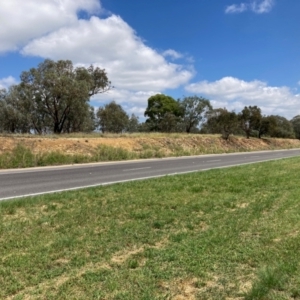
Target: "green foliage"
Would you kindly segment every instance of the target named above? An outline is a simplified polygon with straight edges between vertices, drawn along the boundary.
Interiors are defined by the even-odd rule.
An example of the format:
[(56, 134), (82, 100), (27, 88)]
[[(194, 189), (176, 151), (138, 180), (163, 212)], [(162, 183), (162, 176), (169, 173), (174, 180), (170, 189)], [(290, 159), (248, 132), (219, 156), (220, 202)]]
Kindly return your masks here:
[(183, 111), (183, 116), (182, 121), (184, 125), (185, 129), (186, 132), (189, 133), (197, 128), (201, 122), (205, 117), (205, 115), (211, 111), (212, 109), (212, 105), (211, 107), (210, 101), (202, 97), (195, 96), (191, 96), (189, 97), (185, 97), (180, 103), (181, 106)]
[(269, 124), (269, 128), (268, 132), (270, 137), (285, 138), (295, 138), (295, 134), (294, 129), (292, 123), (285, 118), (281, 116), (275, 115), (270, 115), (272, 116), (268, 116)]
[(148, 100), (148, 105), (144, 115), (149, 118), (145, 121), (151, 125), (151, 129), (155, 131), (161, 131), (170, 132), (177, 122), (177, 118), (183, 115), (182, 110), (178, 101), (175, 101), (172, 97), (162, 94), (158, 94), (154, 96), (151, 96)]
[(227, 140), (231, 134), (233, 134), (237, 131), (238, 127), (238, 117), (236, 113), (232, 111), (233, 112), (228, 112), (225, 108), (223, 109), (219, 108), (221, 109), (214, 109), (207, 112), (206, 116), (207, 120), (205, 124), (203, 126), (202, 132), (207, 133), (221, 133), (223, 138)]
[(295, 116), (291, 121), (290, 121), (293, 127), (295, 133), (295, 137), (298, 139), (300, 139), (300, 115)]
[(128, 121), (125, 131), (130, 133), (139, 132), (139, 117), (138, 117), (133, 114), (132, 114)]
[(261, 138), (263, 134), (264, 135), (268, 135), (270, 131), (270, 129), (276, 125), (274, 119), (271, 118), (267, 116), (263, 116), (260, 121), (258, 132), (258, 137)]
[(254, 130), (259, 130), (262, 118), (261, 111), (260, 107), (254, 106), (248, 106), (250, 107), (245, 106), (241, 113), (238, 116), (241, 128), (245, 133), (247, 138), (249, 138), (251, 134)]
[(116, 133), (120, 133), (126, 129), (128, 125), (129, 121), (129, 118), (127, 114), (120, 105), (119, 105), (115, 103), (117, 102), (113, 101), (108, 104), (107, 103), (104, 107), (100, 107), (97, 112), (98, 122), (100, 129), (102, 133), (109, 132)]
[(27, 132), (34, 131), (39, 134), (52, 132), (55, 133), (70, 132), (87, 131), (94, 129), (93, 116), (93, 111), (88, 102), (90, 97), (98, 93), (102, 93), (111, 88), (105, 70), (91, 66), (88, 68), (79, 67), (74, 69), (72, 62), (68, 60), (60, 60), (56, 62), (47, 59), (39, 64), (37, 68), (32, 68), (28, 71), (22, 71), (20, 84), (11, 87), (9, 91), (1, 101), (0, 110), (0, 116), (4, 114), (5, 124), (2, 124), (2, 129), (10, 132)]

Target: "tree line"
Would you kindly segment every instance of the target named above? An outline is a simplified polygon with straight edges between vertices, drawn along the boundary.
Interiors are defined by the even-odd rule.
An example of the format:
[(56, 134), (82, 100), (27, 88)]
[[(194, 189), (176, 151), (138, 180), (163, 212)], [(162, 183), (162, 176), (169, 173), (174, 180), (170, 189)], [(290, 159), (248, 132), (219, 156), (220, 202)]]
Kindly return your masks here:
[(8, 90), (0, 90), (0, 132), (15, 133), (31, 133), (40, 134), (55, 133), (90, 132), (97, 130), (114, 133), (129, 132), (181, 132), (192, 133), (221, 134), (224, 139), (228, 139), (231, 134), (262, 138), (263, 136), (300, 139), (300, 114), (290, 120), (278, 115), (263, 116), (260, 108), (256, 106), (246, 106), (241, 112), (229, 111), (225, 108), (213, 108), (209, 100), (198, 96), (191, 96), (176, 100), (167, 95), (159, 94), (150, 97), (144, 114), (146, 118), (145, 122), (139, 122), (139, 118), (133, 114), (129, 116), (122, 106), (113, 101), (96, 110), (89, 103), (91, 97), (100, 93), (104, 93), (112, 88), (111, 84), (104, 69), (96, 68), (92, 65), (88, 68), (80, 67), (74, 67), (71, 61), (65, 60), (54, 61), (47, 59), (35, 68), (22, 72), (19, 84), (11, 86)]

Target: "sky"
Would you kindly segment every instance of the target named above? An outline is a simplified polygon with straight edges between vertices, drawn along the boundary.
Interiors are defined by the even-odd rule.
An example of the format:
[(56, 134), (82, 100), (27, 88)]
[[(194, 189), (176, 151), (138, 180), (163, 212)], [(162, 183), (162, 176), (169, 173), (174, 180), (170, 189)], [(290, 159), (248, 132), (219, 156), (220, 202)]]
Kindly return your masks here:
[(129, 115), (133, 113), (143, 121), (148, 98), (158, 93), (162, 93), (171, 96), (175, 99), (196, 95), (210, 99), (213, 108), (225, 108), (239, 112), (246, 106), (258, 105), (265, 115), (279, 115), (290, 119), (300, 113), (300, 0), (117, 0), (10, 0), (0, 2), (0, 88), (6, 88), (19, 82), (21, 72), (36, 66), (47, 58), (55, 60), (64, 59), (72, 60), (75, 66), (88, 66), (92, 64), (106, 70), (109, 79), (114, 87), (109, 92), (94, 96), (90, 103), (97, 108), (114, 100), (124, 108)]

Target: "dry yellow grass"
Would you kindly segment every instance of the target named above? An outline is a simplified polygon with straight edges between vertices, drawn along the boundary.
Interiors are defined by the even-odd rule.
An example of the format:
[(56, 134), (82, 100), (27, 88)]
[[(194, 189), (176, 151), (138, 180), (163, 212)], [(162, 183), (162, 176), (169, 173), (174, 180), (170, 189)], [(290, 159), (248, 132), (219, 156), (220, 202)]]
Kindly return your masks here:
[(0, 153), (9, 152), (13, 150), (18, 144), (30, 149), (33, 153), (40, 154), (56, 151), (71, 155), (78, 154), (92, 155), (97, 147), (103, 145), (122, 148), (135, 153), (139, 153), (148, 149), (151, 150), (155, 149), (161, 151), (164, 155), (191, 154), (231, 152), (263, 150), (290, 148), (296, 148), (300, 147), (300, 141), (295, 139), (262, 139), (252, 138), (248, 139), (241, 137), (232, 137), (227, 142), (218, 135), (174, 134), (144, 134), (122, 135), (101, 135), (91, 134), (91, 135), (54, 136), (24, 136), (16, 135), (0, 136)]

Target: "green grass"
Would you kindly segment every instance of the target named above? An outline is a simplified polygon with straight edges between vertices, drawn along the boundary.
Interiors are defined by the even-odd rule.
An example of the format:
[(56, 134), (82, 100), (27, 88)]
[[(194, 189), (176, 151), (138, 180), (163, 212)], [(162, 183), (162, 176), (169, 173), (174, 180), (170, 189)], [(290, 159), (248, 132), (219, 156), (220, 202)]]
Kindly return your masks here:
[(300, 158), (282, 160), (230, 168), (114, 185), (10, 201), (0, 202), (0, 299), (152, 299), (243, 299), (247, 300), (264, 299), (300, 299), (300, 261), (299, 257), (300, 241)]
[(126, 160), (140, 158), (139, 156), (134, 153), (122, 148), (118, 147), (114, 147), (103, 145), (99, 146), (94, 152), (92, 156), (79, 154), (73, 155), (65, 154), (61, 152), (55, 152), (43, 153), (35, 154), (29, 149), (20, 144), (12, 150), (13, 151), (0, 154), (0, 169), (19, 168), (33, 167), (40, 166), (47, 166), (67, 164), (85, 163), (107, 161), (113, 161)]

